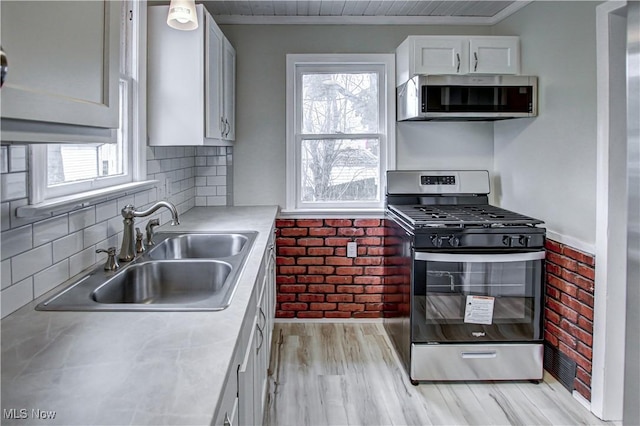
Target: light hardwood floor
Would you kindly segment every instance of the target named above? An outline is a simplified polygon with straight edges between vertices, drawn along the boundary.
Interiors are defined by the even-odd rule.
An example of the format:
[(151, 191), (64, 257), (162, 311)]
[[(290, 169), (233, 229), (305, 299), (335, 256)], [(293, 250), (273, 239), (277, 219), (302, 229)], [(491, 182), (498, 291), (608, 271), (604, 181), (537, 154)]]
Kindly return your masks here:
[(399, 362), (380, 323), (276, 323), (270, 369), (268, 411), (265, 416), (265, 424), (274, 426), (331, 425), (546, 425), (610, 424), (601, 421), (576, 401), (566, 389), (549, 374), (540, 385), (527, 382), (476, 383), (472, 382), (448, 383), (424, 383), (413, 387)]

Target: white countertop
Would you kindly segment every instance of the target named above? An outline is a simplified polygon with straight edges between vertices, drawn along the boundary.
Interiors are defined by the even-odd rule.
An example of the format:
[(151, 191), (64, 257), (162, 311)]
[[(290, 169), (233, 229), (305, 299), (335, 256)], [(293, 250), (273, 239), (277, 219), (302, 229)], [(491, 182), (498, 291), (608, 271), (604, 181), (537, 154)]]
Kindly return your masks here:
[[(35, 305), (58, 291), (59, 287), (3, 319), (1, 340), (2, 352), (2, 424), (126, 425), (133, 424), (208, 424), (212, 422), (227, 370), (239, 337), (241, 325), (255, 282), (277, 211), (275, 206), (260, 207), (196, 207), (180, 217), (181, 226), (157, 228), (157, 232), (214, 231), (259, 231), (243, 271), (231, 304), (226, 310), (214, 312), (52, 312), (34, 311)], [(47, 420), (36, 419), (37, 410), (55, 412), (55, 418)], [(6, 410), (14, 409), (15, 419), (7, 419)]]

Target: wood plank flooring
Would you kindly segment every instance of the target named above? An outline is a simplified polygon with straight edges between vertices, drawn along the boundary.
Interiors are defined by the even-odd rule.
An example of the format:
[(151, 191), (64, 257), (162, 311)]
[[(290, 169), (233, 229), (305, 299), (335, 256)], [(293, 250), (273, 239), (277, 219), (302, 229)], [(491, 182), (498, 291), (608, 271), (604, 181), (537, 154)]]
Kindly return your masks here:
[(268, 411), (265, 415), (265, 424), (270, 426), (335, 425), (586, 425), (612, 424), (601, 421), (576, 401), (562, 385), (549, 375), (538, 385), (527, 382), (494, 382), (426, 383), (415, 386), (411, 385), (380, 323), (277, 323), (274, 332), (274, 340), (270, 366)]

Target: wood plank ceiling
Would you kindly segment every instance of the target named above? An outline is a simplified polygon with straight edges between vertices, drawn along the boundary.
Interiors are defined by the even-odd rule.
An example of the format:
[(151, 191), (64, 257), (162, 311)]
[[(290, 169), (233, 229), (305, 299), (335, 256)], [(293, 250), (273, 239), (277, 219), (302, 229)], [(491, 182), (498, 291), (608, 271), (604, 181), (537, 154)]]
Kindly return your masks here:
[(219, 23), (308, 23), (321, 22), (333, 23), (379, 23), (402, 24), (427, 23), (494, 24), (529, 3), (529, 1), (494, 1), (488, 0), (472, 1), (450, 0), (441, 1), (361, 0), (307, 0), (303, 1), (287, 0), (210, 0), (202, 2)]

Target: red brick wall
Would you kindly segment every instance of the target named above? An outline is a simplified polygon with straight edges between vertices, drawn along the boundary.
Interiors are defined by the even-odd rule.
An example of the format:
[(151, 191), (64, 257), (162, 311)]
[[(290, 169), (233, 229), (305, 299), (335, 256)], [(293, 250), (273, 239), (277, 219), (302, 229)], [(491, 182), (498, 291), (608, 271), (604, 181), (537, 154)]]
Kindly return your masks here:
[(544, 327), (545, 333), (545, 341), (577, 363), (576, 377), (574, 381), (574, 389), (589, 401), (591, 396), (592, 349), (593, 333), (594, 270), (595, 260), (593, 256), (552, 240), (547, 240), (546, 246), (547, 254), (546, 271), (547, 271)]
[[(384, 257), (387, 251), (384, 246), (384, 219), (278, 219), (276, 223), (277, 233), (277, 299), (276, 316), (280, 318), (375, 318), (382, 317), (384, 303), (393, 302), (393, 295), (384, 294), (396, 291), (392, 286), (389, 268), (384, 266)], [(346, 244), (354, 240), (358, 247), (358, 256), (353, 258), (346, 257)]]

